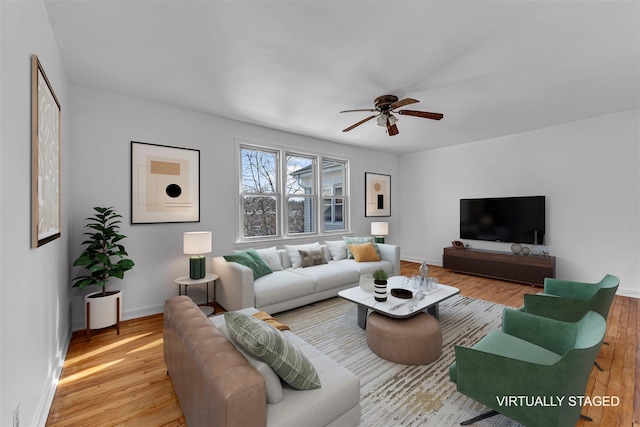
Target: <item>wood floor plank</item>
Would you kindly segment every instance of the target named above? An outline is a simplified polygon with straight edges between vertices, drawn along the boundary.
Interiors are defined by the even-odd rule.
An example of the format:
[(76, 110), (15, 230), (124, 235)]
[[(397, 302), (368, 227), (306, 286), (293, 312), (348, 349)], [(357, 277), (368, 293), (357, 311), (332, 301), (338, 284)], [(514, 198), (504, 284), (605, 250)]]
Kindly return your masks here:
[[(162, 345), (162, 314), (122, 322), (119, 337), (113, 329), (93, 332), (89, 343), (82, 332), (74, 334), (46, 424), (47, 427), (80, 426), (136, 426), (186, 427), (186, 422), (164, 364)], [(619, 408), (585, 407), (586, 414), (594, 417), (594, 422), (578, 421), (577, 427), (640, 427), (640, 341), (637, 336), (640, 331), (639, 300), (615, 296), (608, 320), (607, 340), (610, 346), (604, 346), (597, 358), (606, 371), (591, 370), (586, 396), (619, 395), (621, 403)], [(436, 266), (429, 266), (431, 275), (437, 277), (440, 282), (462, 289), (460, 294), (513, 307), (522, 306), (524, 294), (538, 293), (542, 288), (456, 273)], [(417, 275), (419, 264), (401, 261), (401, 274), (408, 276)]]

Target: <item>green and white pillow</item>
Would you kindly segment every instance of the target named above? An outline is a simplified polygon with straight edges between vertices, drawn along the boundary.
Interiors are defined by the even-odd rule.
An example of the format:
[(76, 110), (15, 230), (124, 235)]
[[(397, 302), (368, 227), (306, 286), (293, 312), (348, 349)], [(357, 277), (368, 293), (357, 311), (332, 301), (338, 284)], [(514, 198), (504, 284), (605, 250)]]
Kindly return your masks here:
[(243, 313), (233, 312), (226, 312), (224, 316), (227, 327), (232, 338), (248, 352), (259, 358), (267, 364), (288, 384), (293, 388), (305, 390), (318, 388), (321, 386), (317, 371), (305, 355), (285, 338), (280, 331), (263, 321)]
[(349, 250), (348, 246), (354, 244), (359, 245), (364, 244), (369, 242), (373, 243), (373, 245), (379, 258), (380, 254), (379, 249), (375, 241), (374, 237), (342, 237), (347, 246), (346, 251), (347, 251), (347, 259), (354, 259), (353, 253)]
[(278, 403), (284, 399), (284, 394), (280, 378), (270, 366), (252, 354), (247, 351), (234, 340), (233, 340), (225, 323), (224, 322), (217, 326), (242, 355), (247, 359), (248, 363), (258, 371), (265, 381), (266, 395), (267, 403), (275, 404)]

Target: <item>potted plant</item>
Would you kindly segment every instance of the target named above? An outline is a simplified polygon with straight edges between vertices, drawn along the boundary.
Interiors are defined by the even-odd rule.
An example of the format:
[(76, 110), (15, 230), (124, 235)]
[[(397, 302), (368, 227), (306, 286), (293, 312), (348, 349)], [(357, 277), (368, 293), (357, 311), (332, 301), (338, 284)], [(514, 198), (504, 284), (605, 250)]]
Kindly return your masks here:
[(113, 207), (93, 207), (96, 212), (92, 217), (86, 218), (87, 223), (84, 227), (92, 230), (84, 233), (87, 239), (81, 243), (86, 246), (79, 257), (74, 261), (73, 266), (82, 266), (89, 274), (79, 275), (73, 279), (73, 286), (83, 290), (86, 286), (95, 285), (102, 287), (101, 291), (94, 292), (85, 296), (85, 315), (88, 340), (90, 329), (98, 329), (116, 325), (119, 333), (119, 325), (122, 303), (121, 290), (107, 291), (106, 286), (111, 277), (122, 279), (125, 272), (129, 270), (134, 266), (134, 262), (126, 257), (128, 255), (121, 241), (127, 237), (119, 233), (120, 216)]
[(376, 301), (382, 302), (387, 300), (386, 292), (388, 275), (383, 269), (376, 269), (372, 275), (374, 279), (375, 289), (375, 293), (374, 297)]

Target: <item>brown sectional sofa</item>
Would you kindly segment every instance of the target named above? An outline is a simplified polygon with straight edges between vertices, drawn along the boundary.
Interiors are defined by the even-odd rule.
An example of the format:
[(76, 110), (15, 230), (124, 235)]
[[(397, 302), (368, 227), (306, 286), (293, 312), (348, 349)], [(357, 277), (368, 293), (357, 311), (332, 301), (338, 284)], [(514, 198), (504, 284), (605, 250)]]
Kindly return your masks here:
[(189, 426), (255, 426), (266, 425), (266, 394), (263, 377), (250, 365), (245, 357), (237, 351), (220, 330), (214, 327), (211, 322), (193, 302), (189, 297), (181, 296), (166, 300), (164, 310), (163, 345), (165, 362), (184, 415)]
[[(186, 421), (190, 427), (213, 426), (217, 427), (228, 426), (250, 427), (255, 426), (357, 426), (360, 418), (360, 385), (359, 378), (290, 331), (284, 331), (285, 337), (297, 346), (316, 368), (322, 385), (318, 390), (296, 390), (283, 385), (284, 398), (276, 404), (267, 403), (265, 380), (216, 325), (224, 321), (222, 316), (207, 318), (189, 297), (178, 296), (166, 300), (164, 308), (164, 354), (165, 362)], [(240, 311), (251, 313), (257, 311), (254, 307)]]

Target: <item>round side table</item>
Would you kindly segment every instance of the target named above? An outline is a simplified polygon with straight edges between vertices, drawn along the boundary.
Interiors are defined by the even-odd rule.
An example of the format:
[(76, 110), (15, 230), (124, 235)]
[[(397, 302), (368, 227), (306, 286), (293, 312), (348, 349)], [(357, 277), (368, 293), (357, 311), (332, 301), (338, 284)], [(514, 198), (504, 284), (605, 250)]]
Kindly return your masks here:
[(204, 278), (198, 279), (192, 279), (187, 275), (179, 277), (174, 280), (179, 286), (179, 295), (182, 295), (182, 286), (184, 286), (184, 295), (187, 295), (187, 290), (190, 285), (195, 285), (206, 284), (206, 306), (199, 306), (199, 307), (207, 317), (215, 313), (215, 309), (209, 305), (209, 283), (213, 282), (213, 301), (215, 304), (215, 282), (219, 277), (217, 274), (207, 273)]

